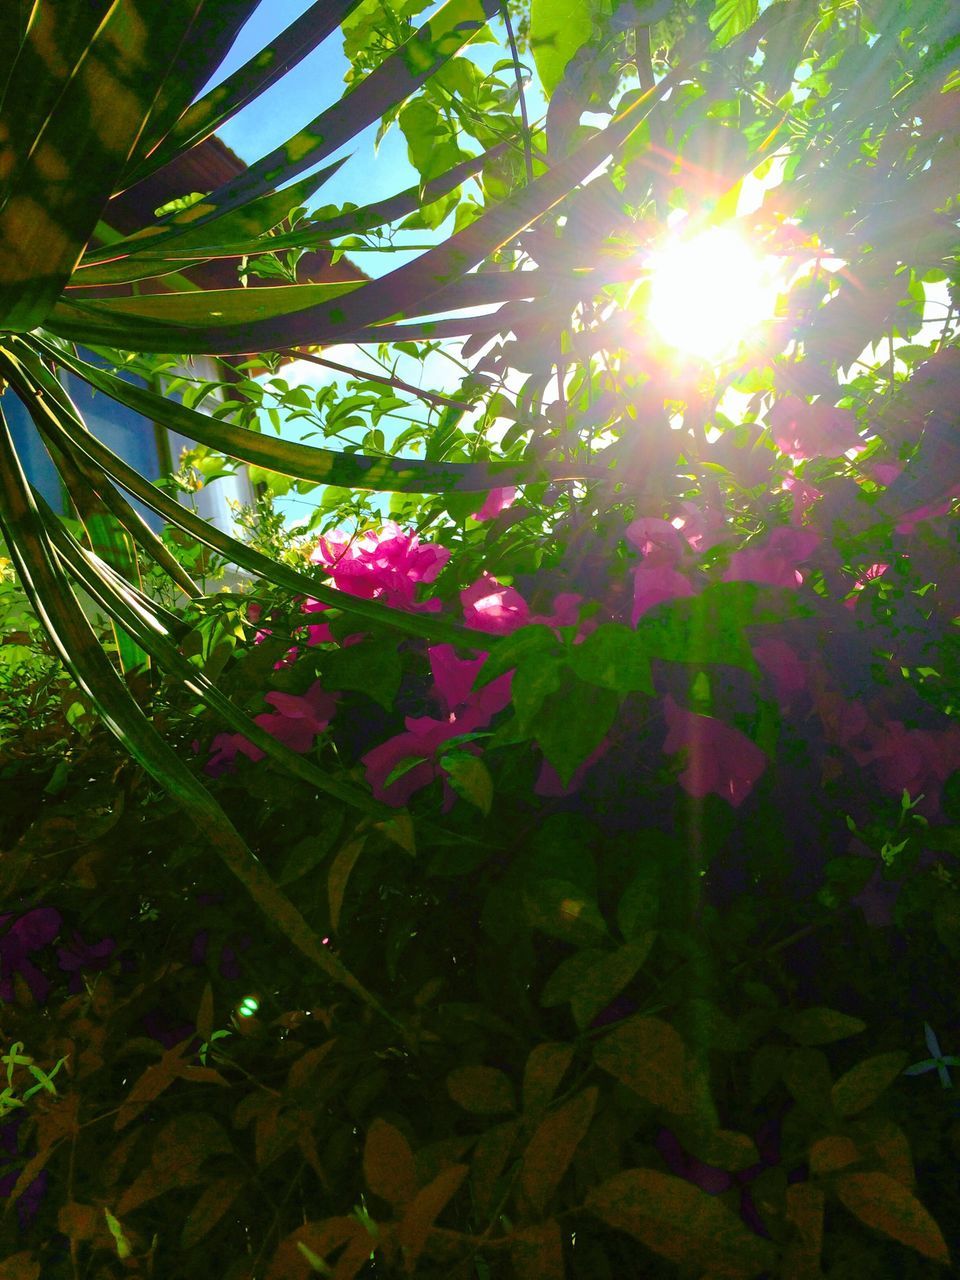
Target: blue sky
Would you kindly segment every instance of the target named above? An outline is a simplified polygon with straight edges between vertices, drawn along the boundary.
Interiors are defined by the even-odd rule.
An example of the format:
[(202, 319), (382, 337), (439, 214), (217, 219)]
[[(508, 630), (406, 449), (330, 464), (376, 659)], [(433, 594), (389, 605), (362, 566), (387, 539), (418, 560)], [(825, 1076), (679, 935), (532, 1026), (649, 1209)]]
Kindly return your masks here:
[[(281, 80), (221, 129), (218, 136), (249, 164), (281, 144), (342, 95), (347, 64), (339, 30)], [(352, 157), (313, 198), (313, 204), (365, 203), (393, 194), (418, 182), (418, 174), (408, 161), (405, 139), (397, 126), (392, 127), (375, 151), (376, 124), (357, 136), (345, 151)], [(309, 7), (310, 0), (264, 0), (244, 27), (211, 84), (217, 83), (261, 49)], [(400, 356), (396, 374), (407, 381), (441, 390), (455, 382), (455, 368), (439, 356), (430, 356), (424, 364)], [(342, 386), (346, 379), (300, 361), (285, 367), (282, 374), (289, 383), (316, 387), (334, 382)], [(306, 497), (293, 496), (277, 498), (276, 507), (292, 522), (309, 517), (319, 490)], [(358, 254), (358, 264), (370, 274), (379, 275), (400, 265), (407, 254)], [(338, 347), (325, 352), (331, 358), (362, 370), (376, 368), (372, 356), (357, 347)], [(490, 43), (470, 51), (488, 66), (504, 53)], [(297, 422), (284, 427), (282, 435), (297, 440), (310, 429)], [(422, 244), (430, 235), (419, 231), (413, 235)], [(385, 419), (380, 425), (390, 440), (390, 423)], [(438, 238), (450, 232), (446, 225), (434, 233)], [(399, 420), (394, 426), (400, 430), (406, 423)], [(429, 10), (416, 21), (425, 21)], [(273, 429), (264, 421), (265, 432)]]

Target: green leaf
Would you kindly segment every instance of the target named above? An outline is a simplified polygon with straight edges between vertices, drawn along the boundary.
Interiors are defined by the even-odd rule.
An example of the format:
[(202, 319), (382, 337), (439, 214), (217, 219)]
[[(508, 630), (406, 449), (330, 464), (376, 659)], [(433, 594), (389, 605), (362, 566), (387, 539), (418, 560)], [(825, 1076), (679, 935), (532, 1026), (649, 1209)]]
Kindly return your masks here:
[(537, 624), (520, 628), (503, 638), (488, 657), (475, 680), (474, 688), (480, 689), (505, 672), (523, 665), (538, 666), (544, 655), (560, 651), (560, 644), (551, 628), (541, 624)]
[(689, 1065), (686, 1049), (678, 1033), (669, 1024), (658, 1018), (637, 1015), (612, 1031), (596, 1043), (593, 1054), (595, 1063), (653, 1105), (676, 1115), (685, 1115), (694, 1112), (694, 1102), (688, 1082)]
[(215, 132), (245, 106), (297, 65), (337, 28), (357, 6), (359, 0), (316, 0), (306, 11), (271, 42), (209, 92), (184, 110), (159, 145), (125, 177), (127, 186), (140, 181), (166, 164), (179, 152), (184, 152)]
[(524, 1112), (536, 1114), (549, 1104), (572, 1062), (574, 1051), (572, 1045), (556, 1042), (547, 1042), (536, 1046), (530, 1051), (524, 1070), (522, 1094)]
[(925, 1208), (904, 1185), (883, 1172), (850, 1173), (837, 1178), (834, 1184), (835, 1191), (842, 1204), (864, 1224), (896, 1240), (938, 1263), (950, 1266), (950, 1255), (939, 1227)]
[(751, 1276), (776, 1264), (776, 1247), (751, 1232), (724, 1202), (681, 1179), (649, 1169), (626, 1169), (588, 1192), (586, 1207), (608, 1225), (626, 1232), (655, 1252), (682, 1266), (703, 1269), (716, 1276)]
[(867, 1025), (860, 1019), (826, 1007), (814, 1007), (799, 1012), (786, 1014), (780, 1020), (780, 1028), (799, 1044), (806, 1046), (822, 1045), (848, 1038), (865, 1030)]
[(338, 852), (329, 871), (327, 882), (327, 889), (331, 927), (335, 933), (339, 931), (342, 908), (349, 877), (366, 843), (366, 835), (364, 834), (346, 843)]
[(710, 29), (716, 33), (716, 41), (718, 45), (723, 46), (748, 29), (757, 18), (759, 11), (759, 0), (717, 0), (708, 20)]
[(590, 38), (593, 26), (590, 0), (532, 0), (530, 11), (529, 43), (545, 94), (548, 100), (562, 79), (567, 64), (573, 56)]
[(568, 784), (577, 768), (603, 741), (619, 710), (619, 699), (613, 691), (596, 688), (574, 677), (561, 690), (546, 697), (530, 728), (548, 761), (553, 766), (564, 785)]
[(401, 661), (396, 645), (386, 636), (380, 635), (373, 641), (354, 644), (324, 655), (322, 662), (322, 676), (324, 687), (334, 690), (355, 690), (364, 693), (389, 711), (392, 707), (401, 681)]
[[(92, 12), (70, 31), (64, 6), (45, 5), (27, 32), (6, 85), (6, 103), (16, 102), (19, 117), (12, 149), (7, 136), (3, 199), (0, 203), (0, 330), (29, 331), (42, 323), (53, 307), (93, 231), (162, 89), (182, 106), (200, 86), (211, 68), (183, 51), (197, 35), (196, 25), (204, 7), (193, 0), (142, 0), (138, 5), (116, 4)], [(230, 3), (222, 18), (228, 24), (250, 7)], [(64, 19), (64, 31), (57, 30), (58, 19)]]
[(581, 951), (563, 961), (550, 977), (541, 995), (540, 1003), (544, 1007), (551, 1007), (570, 1001), (572, 1014), (578, 1027), (582, 1030), (612, 1001), (633, 978), (646, 959), (652, 946), (655, 935), (651, 933), (644, 938), (618, 948), (614, 951), (587, 950)]
[(345, 816), (343, 810), (330, 808), (323, 811), (311, 824), (311, 834), (299, 841), (288, 852), (282, 864), (278, 880), (282, 887), (313, 870), (326, 856), (340, 834)]
[(520, 1187), (531, 1213), (538, 1218), (543, 1216), (549, 1203), (556, 1192), (580, 1143), (588, 1131), (596, 1106), (598, 1091), (595, 1087), (589, 1087), (568, 1100), (543, 1118), (531, 1137), (524, 1154), (520, 1172)]
[(467, 752), (457, 752), (444, 755), (440, 760), (440, 766), (447, 775), (451, 785), (456, 793), (480, 810), (484, 816), (489, 815), (494, 793), (494, 785), (490, 773), (480, 757)]
[(508, 1076), (502, 1071), (491, 1067), (479, 1066), (467, 1066), (454, 1069), (446, 1078), (447, 1090), (452, 1099), (468, 1112), (480, 1115), (492, 1115), (512, 1112), (515, 1108), (514, 1088)]
[(636, 941), (654, 927), (659, 917), (660, 901), (660, 870), (653, 860), (642, 866), (621, 897), (617, 910), (617, 922), (621, 932), (628, 942)]
[(899, 1076), (909, 1059), (909, 1055), (902, 1052), (891, 1052), (873, 1056), (851, 1068), (834, 1083), (831, 1094), (834, 1107), (842, 1117), (856, 1114), (871, 1105)]
[(523, 890), (522, 899), (526, 917), (530, 926), (550, 936), (581, 945), (598, 941), (606, 935), (606, 926), (595, 900), (587, 897), (577, 885), (567, 880), (550, 878), (534, 881)]
[(600, 626), (580, 643), (571, 645), (567, 652), (567, 662), (574, 672), (583, 682), (611, 689), (621, 694), (633, 692), (653, 693), (654, 689), (648, 656), (644, 649), (642, 641), (632, 629), (620, 623), (607, 623)]
[(118, 1258), (123, 1259), (130, 1257), (131, 1249), (120, 1222), (108, 1208), (104, 1207), (103, 1211), (107, 1226), (115, 1246)]
[(413, 1199), (417, 1192), (417, 1180), (413, 1152), (405, 1136), (393, 1125), (382, 1119), (375, 1119), (369, 1127), (364, 1148), (363, 1163), (365, 1181), (371, 1192), (395, 1208), (403, 1205)]
[(181, 1249), (190, 1250), (209, 1234), (230, 1208), (244, 1187), (245, 1179), (235, 1174), (228, 1174), (213, 1180), (205, 1187), (189, 1210), (180, 1237)]
[(635, 630), (641, 650), (650, 658), (701, 665), (727, 664), (753, 671), (757, 669), (745, 630), (748, 625), (778, 622), (797, 615), (801, 609), (793, 592), (746, 582), (726, 582), (709, 585), (696, 596), (664, 602), (641, 616)]

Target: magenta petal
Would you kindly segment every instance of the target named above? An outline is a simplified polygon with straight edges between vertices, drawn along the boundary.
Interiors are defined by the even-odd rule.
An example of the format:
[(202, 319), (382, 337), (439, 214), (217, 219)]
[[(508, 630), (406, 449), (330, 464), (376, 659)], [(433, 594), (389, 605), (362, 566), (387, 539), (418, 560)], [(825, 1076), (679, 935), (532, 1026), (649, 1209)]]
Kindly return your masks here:
[(517, 491), (515, 485), (491, 489), (481, 508), (471, 517), (476, 521), (481, 522), (495, 518), (504, 510), (510, 507), (515, 499)]
[(521, 595), (511, 587), (502, 585), (485, 571), (478, 580), (460, 593), (464, 614), (464, 623), (469, 627), (492, 634), (507, 634), (526, 624), (529, 620), (529, 608)]
[(663, 747), (664, 752), (669, 755), (684, 750), (687, 754), (687, 766), (679, 777), (680, 785), (692, 796), (699, 799), (713, 792), (737, 808), (749, 794), (766, 767), (767, 758), (763, 751), (740, 731), (712, 717), (701, 716), (683, 709), (668, 695), (663, 702), (668, 731)]
[(475, 659), (459, 659), (452, 645), (444, 644), (430, 647), (428, 656), (436, 690), (445, 711), (449, 713), (466, 702), (471, 695), (474, 682), (487, 657), (486, 653)]

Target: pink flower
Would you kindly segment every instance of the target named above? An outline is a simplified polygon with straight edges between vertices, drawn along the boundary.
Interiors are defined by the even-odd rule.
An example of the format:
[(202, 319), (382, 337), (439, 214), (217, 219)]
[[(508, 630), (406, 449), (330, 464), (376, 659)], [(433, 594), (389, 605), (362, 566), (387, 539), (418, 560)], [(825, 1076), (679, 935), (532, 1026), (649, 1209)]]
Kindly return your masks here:
[(626, 528), (626, 537), (643, 555), (643, 561), (633, 569), (634, 591), (630, 624), (635, 626), (640, 616), (649, 609), (666, 600), (693, 595), (693, 587), (687, 578), (675, 568), (688, 544), (673, 523), (658, 518), (648, 517), (635, 520)]
[(233, 773), (237, 755), (243, 754), (253, 761), (258, 761), (264, 758), (264, 752), (252, 744), (241, 734), (222, 733), (215, 736), (211, 743), (211, 754), (203, 770), (210, 777), (218, 777), (225, 773)]
[(647, 558), (654, 557), (664, 562), (675, 563), (679, 560), (684, 550), (685, 542), (679, 530), (671, 523), (663, 519), (652, 517), (645, 517), (634, 520), (625, 530), (625, 537)]
[(275, 713), (264, 713), (256, 717), (254, 722), (294, 752), (302, 754), (310, 750), (316, 737), (325, 731), (336, 709), (336, 698), (322, 689), (320, 682), (316, 681), (304, 695), (294, 695), (276, 691), (269, 693), (265, 700), (277, 709)]
[(517, 491), (515, 485), (491, 489), (480, 509), (471, 517), (476, 521), (481, 522), (492, 519), (511, 506), (515, 499)]
[(822, 491), (807, 483), (790, 473), (784, 477), (782, 488), (792, 494), (793, 504), (790, 518), (791, 524), (798, 525), (802, 523), (803, 517), (809, 507), (823, 496)]
[(641, 615), (654, 606), (667, 600), (683, 597), (689, 597), (694, 594), (692, 585), (686, 577), (670, 565), (645, 560), (633, 569), (634, 593), (630, 622), (634, 627)]
[[(407, 732), (397, 735), (364, 755), (361, 760), (366, 769), (367, 779), (377, 800), (399, 808), (404, 805), (415, 792), (428, 785), (440, 774), (439, 766), (434, 757), (443, 744), (463, 731), (452, 721), (439, 721), (429, 717), (407, 717), (404, 722)], [(401, 764), (416, 761), (408, 770), (392, 781), (388, 781)]]
[(804, 691), (807, 685), (806, 667), (791, 646), (784, 641), (777, 638), (769, 638), (753, 645), (753, 654), (759, 664), (770, 676), (774, 686), (779, 704), (783, 710), (788, 710), (796, 695)]
[(668, 755), (683, 751), (687, 751), (687, 765), (679, 777), (680, 785), (692, 796), (699, 798), (713, 792), (737, 808), (748, 795), (766, 767), (767, 759), (763, 751), (740, 731), (712, 717), (702, 716), (680, 708), (668, 694), (663, 702), (668, 731), (662, 750)]
[(960, 494), (960, 485), (953, 487), (947, 496), (937, 502), (924, 505), (912, 511), (901, 514), (894, 530), (899, 534), (909, 536), (914, 532), (917, 525), (931, 519), (937, 518), (950, 512), (953, 502), (953, 498)]
[(803, 581), (803, 577), (796, 567), (797, 563), (806, 560), (820, 542), (820, 536), (816, 531), (789, 526), (772, 530), (762, 547), (741, 549), (733, 554), (724, 577), (724, 581), (747, 581), (792, 588), (798, 587)]
[(502, 585), (485, 571), (478, 580), (460, 593), (465, 626), (492, 634), (507, 634), (530, 622), (529, 608), (520, 593), (511, 587)]
[(785, 396), (774, 404), (768, 415), (770, 429), (779, 450), (797, 460), (826, 455), (835, 456), (852, 449), (863, 449), (865, 445), (858, 434), (855, 414), (850, 410), (833, 407), (820, 400), (812, 405), (795, 396)]
[(877, 482), (888, 487), (902, 472), (904, 468), (901, 462), (879, 462), (872, 465), (871, 475)]
[(555, 627), (576, 626), (579, 621), (579, 607), (583, 597), (576, 593), (559, 593), (554, 597), (553, 606), (553, 612), (549, 615), (532, 615), (529, 622)]
[(685, 501), (680, 504), (680, 513), (670, 522), (682, 535), (693, 550), (701, 554), (724, 539), (726, 531), (726, 525), (722, 514), (708, 508), (702, 508), (692, 501)]
[(860, 765), (872, 764), (882, 786), (896, 795), (906, 790), (913, 799), (922, 794), (927, 798), (929, 810), (938, 809), (940, 788), (945, 780), (960, 767), (960, 728), (954, 726), (942, 731), (916, 729), (908, 731), (900, 721), (887, 721), (884, 725), (869, 734), (869, 745), (864, 749), (854, 749), (854, 757)]
[[(333, 642), (333, 637), (328, 623), (312, 623), (305, 627), (308, 646)], [(327, 611), (329, 606), (315, 599), (308, 598), (301, 604), (301, 611), (305, 613), (315, 613)]]
[(861, 737), (870, 729), (870, 719), (862, 703), (846, 701), (839, 693), (823, 692), (816, 697), (816, 709), (820, 716), (826, 739), (830, 744), (846, 748), (850, 746), (856, 738)]
[[(437, 697), (446, 718), (406, 717), (405, 731), (362, 756), (368, 780), (377, 799), (390, 805), (401, 806), (417, 791), (443, 775), (439, 762), (442, 747), (450, 740), (486, 727), (492, 718), (509, 703), (512, 672), (508, 672), (475, 691), (472, 687), (487, 655), (467, 660), (458, 658), (452, 645), (431, 646), (428, 652)], [(408, 770), (389, 783), (390, 776), (405, 762), (414, 762)]]
[(453, 645), (446, 644), (430, 647), (428, 654), (437, 698), (448, 718), (455, 718), (460, 734), (488, 725), (493, 716), (508, 705), (513, 672), (508, 672), (488, 683), (478, 690), (473, 689), (474, 683), (488, 655), (484, 652), (477, 659), (457, 659)]
[(337, 589), (361, 598), (381, 600), (392, 607), (412, 610), (435, 611), (441, 608), (439, 600), (415, 601), (416, 584), (433, 582), (449, 558), (450, 550), (431, 544), (421, 544), (417, 535), (403, 530), (388, 520), (380, 534), (370, 529), (354, 538), (338, 530), (321, 539), (311, 556), (313, 562), (326, 566)]

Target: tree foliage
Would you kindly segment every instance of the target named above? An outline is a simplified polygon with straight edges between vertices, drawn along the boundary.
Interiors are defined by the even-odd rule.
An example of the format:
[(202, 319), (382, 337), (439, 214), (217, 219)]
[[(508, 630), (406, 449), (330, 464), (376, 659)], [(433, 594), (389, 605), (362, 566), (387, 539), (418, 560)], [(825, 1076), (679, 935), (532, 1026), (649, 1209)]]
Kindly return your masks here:
[[(313, 4), (267, 51), (196, 100), (254, 4), (54, 1), (5, 13), (0, 152), (0, 405), (23, 404), (70, 494), (76, 519), (59, 519), (32, 488), (0, 411), (0, 527), (24, 597), (5, 579), (0, 657), (3, 866), (0, 870), (1, 1186), (7, 1199), (1, 1276), (340, 1276), (773, 1276), (926, 1275), (957, 1254), (952, 1062), (960, 836), (956, 556), (957, 14), (939, 2), (531, 4), (526, 16), (484, 0)], [(112, 199), (206, 137), (325, 39), (342, 37), (351, 67), (344, 96), (237, 178), (108, 243)], [(671, 236), (732, 231), (781, 265), (773, 313), (711, 358), (677, 353), (652, 326), (657, 262)], [(64, 389), (63, 373), (197, 442), (178, 481), (189, 488), (242, 461), (268, 490), (310, 495), (315, 514), (297, 535), (252, 512), (245, 542), (214, 529), (98, 441)], [(402, 134), (419, 183), (377, 204), (315, 205), (343, 147), (374, 122)], [(399, 266), (325, 284), (300, 279), (303, 253), (369, 261), (426, 238)], [(223, 257), (238, 266), (235, 289), (151, 289)], [(347, 373), (348, 385), (297, 386), (281, 360), (294, 356)], [(380, 373), (362, 373), (324, 349), (354, 343), (378, 354)], [(189, 364), (199, 354), (225, 358), (229, 396)], [(229, 590), (205, 590), (197, 579), (226, 564), (243, 571)], [(264, 428), (299, 421), (319, 443), (296, 443)], [(688, 287), (691, 324), (706, 297), (707, 270)], [(134, 498), (167, 522), (160, 537), (134, 511)], [(453, 385), (430, 384), (437, 358), (459, 371)]]

